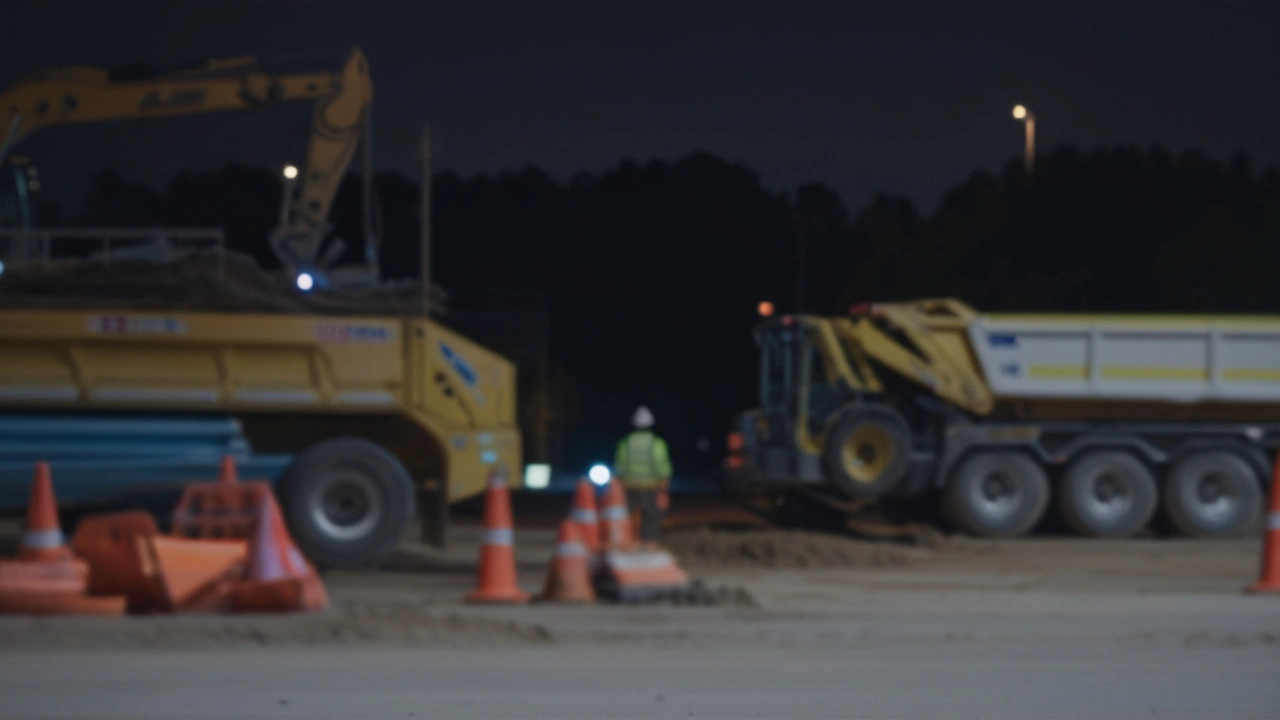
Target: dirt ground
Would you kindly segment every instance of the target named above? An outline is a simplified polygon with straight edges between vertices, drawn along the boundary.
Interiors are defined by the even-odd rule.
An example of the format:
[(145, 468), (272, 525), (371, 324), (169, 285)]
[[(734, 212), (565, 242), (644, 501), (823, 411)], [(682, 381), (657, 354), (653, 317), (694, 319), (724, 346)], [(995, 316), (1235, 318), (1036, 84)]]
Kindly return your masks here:
[[(665, 539), (704, 588), (699, 605), (474, 607), (460, 601), (473, 586), (479, 527), (458, 526), (445, 552), (408, 542), (385, 569), (371, 573), (329, 573), (333, 608), (313, 615), (67, 619), (0, 618), (0, 717), (228, 717), (885, 718), (1280, 718), (1280, 597), (1242, 595), (1241, 588), (1256, 578), (1260, 545), (1255, 539), (1229, 541), (1036, 539), (994, 543), (940, 537), (922, 545), (865, 541), (779, 530), (674, 530)], [(532, 592), (540, 588), (554, 539), (549, 529), (516, 531), (521, 585)]]

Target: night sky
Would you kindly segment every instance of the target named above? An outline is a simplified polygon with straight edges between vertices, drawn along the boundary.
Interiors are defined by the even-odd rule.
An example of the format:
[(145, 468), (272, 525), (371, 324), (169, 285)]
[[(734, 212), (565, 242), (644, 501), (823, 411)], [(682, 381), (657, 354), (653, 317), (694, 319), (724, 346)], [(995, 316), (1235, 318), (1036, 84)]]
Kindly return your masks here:
[[(370, 58), (375, 85), (375, 154), (379, 166), (413, 172), (417, 129), (426, 120), (438, 129), (437, 166), (468, 174), (536, 164), (563, 178), (579, 170), (600, 170), (626, 157), (675, 159), (697, 149), (747, 163), (779, 190), (813, 179), (829, 184), (855, 207), (879, 190), (906, 194), (929, 209), (943, 190), (980, 168), (994, 169), (1021, 150), (1021, 128), (1008, 115), (1015, 101), (1028, 104), (1038, 116), (1041, 146), (1162, 143), (1173, 151), (1195, 146), (1218, 158), (1245, 149), (1259, 165), (1280, 161), (1280, 98), (1274, 90), (1280, 70), (1280, 2), (1164, 3), (1149, 2), (841, 4), (768, 3), (564, 3), (334, 2), (9, 2), (0, 25), (0, 85), (46, 66), (69, 63), (109, 66), (133, 62), (167, 63), (250, 53), (284, 60), (279, 69), (336, 68), (350, 45), (360, 44)], [(43, 131), (21, 147), (41, 164), (49, 196), (64, 203), (79, 201), (91, 172), (113, 165), (128, 178), (161, 184), (179, 170), (204, 170), (231, 161), (271, 165), (302, 157), (309, 103), (267, 111)]]

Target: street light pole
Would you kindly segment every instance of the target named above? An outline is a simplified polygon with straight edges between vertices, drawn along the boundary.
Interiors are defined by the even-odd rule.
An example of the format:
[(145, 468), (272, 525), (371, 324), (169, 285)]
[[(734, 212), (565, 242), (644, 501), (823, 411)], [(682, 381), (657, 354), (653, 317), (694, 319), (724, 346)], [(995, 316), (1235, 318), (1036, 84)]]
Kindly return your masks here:
[(1035, 116), (1024, 105), (1018, 104), (1013, 109), (1013, 117), (1023, 122), (1025, 130), (1024, 163), (1025, 171), (1029, 176), (1032, 172), (1034, 167), (1035, 147)]
[(425, 124), (422, 129), (421, 150), (422, 175), (420, 205), (420, 268), (422, 300), (422, 310), (424, 317), (431, 314), (431, 272), (430, 260), (431, 238), (431, 192), (432, 168), (431, 127)]

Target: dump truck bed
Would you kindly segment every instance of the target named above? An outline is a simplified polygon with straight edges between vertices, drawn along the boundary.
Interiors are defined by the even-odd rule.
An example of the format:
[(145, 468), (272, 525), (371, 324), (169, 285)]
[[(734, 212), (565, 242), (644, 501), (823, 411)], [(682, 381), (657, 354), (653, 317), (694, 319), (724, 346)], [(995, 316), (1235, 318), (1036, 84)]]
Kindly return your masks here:
[[(381, 436), (372, 438), (396, 452), (414, 473), (447, 480), (449, 499), (460, 499), (482, 492), (489, 467), (501, 463), (518, 477), (520, 448), (516, 416), (515, 367), (510, 361), (429, 320), (380, 317), (182, 312), (165, 313), (8, 310), (0, 314), (0, 411), (131, 412), (205, 413), (240, 417), (250, 425), (288, 435), (304, 425), (314, 435), (345, 417), (349, 427)], [(393, 419), (378, 426), (374, 418)]]
[(995, 398), (1037, 397), (1082, 400), (1155, 400), (1181, 403), (1217, 401), (1247, 403), (1271, 403), (1280, 401), (1280, 318), (1141, 316), (1069, 316), (983, 315), (969, 323), (968, 336), (983, 373)]

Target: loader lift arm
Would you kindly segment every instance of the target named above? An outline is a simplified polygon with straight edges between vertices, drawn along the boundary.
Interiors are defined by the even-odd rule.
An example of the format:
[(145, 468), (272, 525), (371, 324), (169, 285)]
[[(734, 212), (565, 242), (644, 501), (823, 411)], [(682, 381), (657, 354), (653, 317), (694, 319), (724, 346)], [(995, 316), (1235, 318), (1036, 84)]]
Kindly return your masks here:
[[(0, 94), (0, 162), (31, 132), (50, 126), (190, 115), (226, 111), (253, 110), (283, 102), (315, 100), (316, 106), (297, 198), (290, 201), (284, 223), (273, 232), (272, 246), (286, 267), (317, 263), (317, 253), (330, 228), (327, 220), (333, 200), (364, 134), (368, 153), (369, 114), (372, 100), (372, 85), (366, 60), (360, 48), (354, 48), (338, 73), (269, 74), (257, 69), (257, 60), (249, 56), (214, 60), (166, 70), (132, 67), (113, 70), (82, 66), (60, 66), (30, 74)], [(370, 209), (366, 207), (365, 243), (377, 243), (369, 226)]]

